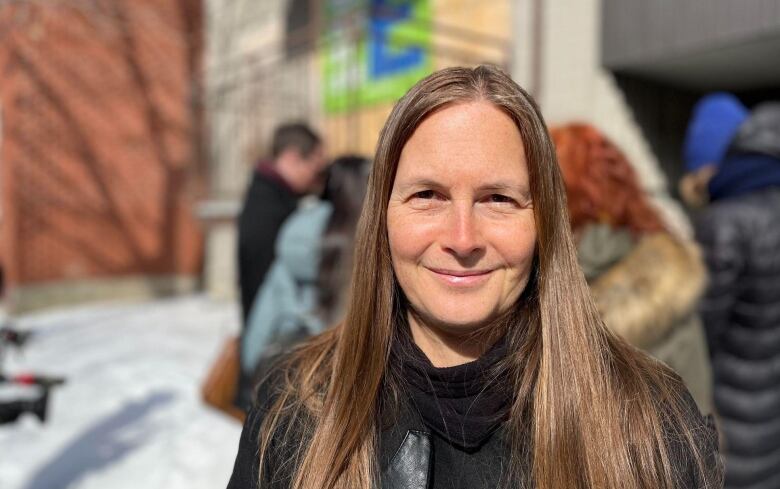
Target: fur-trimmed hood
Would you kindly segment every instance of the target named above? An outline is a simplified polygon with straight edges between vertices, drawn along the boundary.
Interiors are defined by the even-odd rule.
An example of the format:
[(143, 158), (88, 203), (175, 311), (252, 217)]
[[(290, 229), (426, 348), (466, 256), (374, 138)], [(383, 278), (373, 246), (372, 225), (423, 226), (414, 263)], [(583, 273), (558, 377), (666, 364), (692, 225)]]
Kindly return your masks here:
[[(644, 349), (651, 348), (691, 317), (703, 292), (706, 280), (706, 272), (698, 249), (695, 244), (681, 241), (666, 232), (642, 236), (628, 251), (616, 260), (602, 273), (590, 280), (592, 294), (607, 326), (637, 347)], [(580, 245), (580, 255), (588, 255), (587, 249)]]

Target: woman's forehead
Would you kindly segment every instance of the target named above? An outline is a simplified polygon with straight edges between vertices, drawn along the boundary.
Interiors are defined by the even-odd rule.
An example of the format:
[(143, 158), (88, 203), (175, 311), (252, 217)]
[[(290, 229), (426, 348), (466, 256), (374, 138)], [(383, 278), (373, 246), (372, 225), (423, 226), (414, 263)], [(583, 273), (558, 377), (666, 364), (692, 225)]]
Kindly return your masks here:
[(464, 136), (468, 136), (466, 140), (488, 135), (494, 139), (521, 140), (520, 133), (514, 121), (505, 111), (489, 101), (483, 100), (474, 100), (449, 104), (427, 115), (415, 130), (405, 146), (414, 140), (435, 138), (441, 140), (462, 141)]
[(497, 188), (527, 186), (527, 166), (522, 138), (513, 120), (500, 109), (487, 102), (481, 101), (449, 106), (434, 113), (423, 121), (402, 149), (395, 180), (426, 182), (457, 181), (457, 179), (468, 179), (480, 186)]

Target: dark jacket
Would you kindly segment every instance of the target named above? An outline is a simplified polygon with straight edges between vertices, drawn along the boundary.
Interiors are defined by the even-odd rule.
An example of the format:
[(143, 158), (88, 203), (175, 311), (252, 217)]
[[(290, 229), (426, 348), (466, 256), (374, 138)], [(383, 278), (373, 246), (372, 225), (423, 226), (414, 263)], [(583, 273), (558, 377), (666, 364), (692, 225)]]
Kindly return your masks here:
[(729, 151), (709, 185), (713, 203), (696, 219), (696, 234), (704, 250), (710, 274), (710, 284), (700, 307), (713, 361), (715, 407), (720, 416), (722, 430), (725, 440), (726, 488), (772, 489), (780, 487), (780, 103), (765, 103), (755, 108), (732, 142)]
[(718, 170), (707, 186), (712, 201), (724, 200), (767, 188), (780, 186), (780, 102), (765, 102), (755, 107), (749, 117), (741, 126), (730, 144), (727, 155), (719, 165)]
[[(505, 431), (500, 428), (477, 450), (464, 451), (452, 445), (427, 427), (411, 402), (406, 402), (389, 418), (385, 417), (386, 425), (379, 434), (378, 464), (380, 472), (379, 486), (383, 489), (493, 489), (501, 486), (506, 466)], [(271, 454), (265, 461), (263, 482), (259, 484), (258, 439), (260, 426), (273, 398), (274, 385), (278, 382), (273, 375), (259, 387), (257, 406), (250, 411), (242, 432), (233, 473), (227, 489), (289, 489), (295, 468), (295, 451), (304, 444), (298, 435), (291, 435), (293, 442), (271, 448)], [(703, 418), (688, 392), (684, 396), (688, 415), (695, 430), (698, 445), (707, 458), (705, 462), (716, 478), (722, 469), (717, 451), (717, 436), (711, 416)], [(690, 461), (680, 449), (675, 436), (669, 436), (675, 471), (682, 481), (679, 487), (689, 489), (702, 487)], [(522, 487), (533, 488), (528, 479), (530, 470), (520, 475), (525, 478)], [(288, 427), (283, 423), (278, 432), (285, 432)]]
[(239, 276), (243, 325), (245, 323), (257, 292), (273, 260), (276, 240), (279, 230), (284, 222), (296, 208), (298, 197), (268, 165), (259, 167), (253, 173), (252, 181), (246, 192), (243, 208), (238, 221), (238, 248)]
[(704, 249), (710, 272), (710, 285), (702, 303), (701, 311), (713, 360), (715, 407), (720, 416), (722, 430), (726, 441), (726, 487), (735, 488), (767, 489), (780, 487), (780, 188), (771, 188), (713, 203), (697, 220), (697, 236)]

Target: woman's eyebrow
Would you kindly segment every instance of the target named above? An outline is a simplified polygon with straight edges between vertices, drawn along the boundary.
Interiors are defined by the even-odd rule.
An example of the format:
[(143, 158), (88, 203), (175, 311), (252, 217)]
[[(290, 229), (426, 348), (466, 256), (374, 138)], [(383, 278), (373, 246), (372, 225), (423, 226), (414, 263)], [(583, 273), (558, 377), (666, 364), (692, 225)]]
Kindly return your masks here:
[(442, 184), (433, 180), (429, 178), (418, 178), (402, 183), (397, 186), (397, 189), (403, 192), (408, 190), (412, 188), (423, 187), (432, 187), (437, 188), (442, 187)]
[[(515, 192), (519, 193), (521, 197), (530, 200), (531, 196), (530, 190), (527, 185), (502, 181), (492, 182), (479, 186), (477, 190), (483, 192), (487, 191), (502, 192)], [(424, 178), (418, 178), (402, 183), (397, 186), (397, 191), (405, 192), (411, 189), (423, 187), (430, 188), (442, 188), (444, 185), (434, 179), (422, 177)]]
[(527, 185), (505, 182), (495, 182), (480, 186), (478, 189), (481, 191), (485, 191), (508, 192), (506, 191), (518, 192), (521, 196), (525, 198), (530, 199), (531, 195), (530, 190)]

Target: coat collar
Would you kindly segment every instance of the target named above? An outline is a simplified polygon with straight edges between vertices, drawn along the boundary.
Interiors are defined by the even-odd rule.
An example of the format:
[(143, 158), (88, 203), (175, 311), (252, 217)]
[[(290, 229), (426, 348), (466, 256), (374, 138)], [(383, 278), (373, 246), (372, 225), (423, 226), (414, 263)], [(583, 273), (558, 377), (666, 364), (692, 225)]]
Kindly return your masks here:
[(380, 436), (379, 458), (381, 485), (381, 489), (427, 489), (431, 480), (433, 443), (431, 432), (425, 425), (420, 415), (414, 407), (408, 400), (404, 400), (397, 406), (387, 427), (381, 431)]
[(611, 330), (619, 334), (636, 347), (647, 349), (657, 344), (693, 313), (702, 294), (706, 278), (705, 268), (698, 248), (692, 243), (682, 241), (667, 233), (653, 233), (641, 237), (626, 255), (590, 282), (593, 297), (605, 323)]

